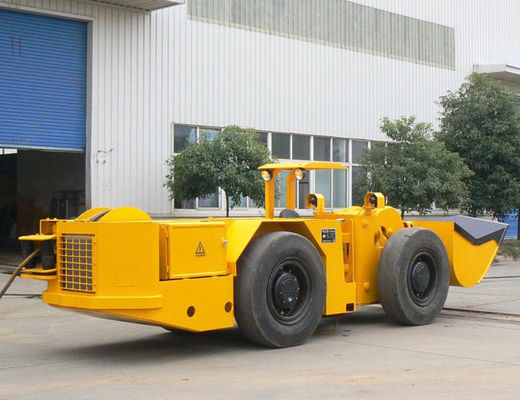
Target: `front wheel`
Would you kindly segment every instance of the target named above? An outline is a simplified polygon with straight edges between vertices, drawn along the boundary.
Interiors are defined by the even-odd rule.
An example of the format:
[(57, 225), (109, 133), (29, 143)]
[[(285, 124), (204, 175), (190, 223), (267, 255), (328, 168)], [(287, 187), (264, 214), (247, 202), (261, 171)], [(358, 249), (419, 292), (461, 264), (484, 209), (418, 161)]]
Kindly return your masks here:
[(391, 236), (384, 248), (379, 262), (378, 273), (378, 287), (381, 303), (386, 314), (394, 321), (407, 325), (420, 325), (430, 323), (441, 311), (446, 299), (449, 287), (450, 273), (449, 260), (444, 244), (433, 231), (422, 228), (405, 228), (398, 231)]
[(240, 259), (235, 280), (235, 315), (239, 328), (252, 342), (269, 347), (287, 347), (301, 344), (314, 332), (324, 310), (326, 294), (326, 284), (324, 267), (318, 252), (309, 240), (300, 235), (288, 232), (271, 232), (260, 237), (250, 244)]

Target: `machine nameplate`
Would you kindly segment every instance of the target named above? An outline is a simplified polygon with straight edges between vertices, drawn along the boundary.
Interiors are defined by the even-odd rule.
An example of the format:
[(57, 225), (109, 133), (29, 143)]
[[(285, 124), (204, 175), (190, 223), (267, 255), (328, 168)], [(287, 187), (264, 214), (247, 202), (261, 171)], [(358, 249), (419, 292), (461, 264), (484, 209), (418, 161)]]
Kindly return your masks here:
[(330, 229), (322, 229), (321, 232), (321, 239), (322, 243), (335, 243), (336, 241), (336, 229), (334, 228)]

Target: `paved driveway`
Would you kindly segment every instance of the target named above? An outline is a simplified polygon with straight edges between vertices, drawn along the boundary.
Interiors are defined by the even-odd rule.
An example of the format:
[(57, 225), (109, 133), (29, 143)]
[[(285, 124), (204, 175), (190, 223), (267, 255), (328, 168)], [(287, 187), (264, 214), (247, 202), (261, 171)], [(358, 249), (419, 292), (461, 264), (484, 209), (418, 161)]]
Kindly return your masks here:
[[(520, 399), (520, 319), (508, 314), (520, 314), (520, 264), (492, 267), (489, 277), (479, 286), (471, 289), (451, 288), (446, 310), (432, 325), (417, 327), (401, 327), (387, 320), (379, 306), (366, 307), (351, 315), (324, 319), (313, 337), (305, 346), (278, 350), (267, 350), (250, 345), (236, 329), (201, 334), (168, 332), (159, 328), (93, 318), (52, 308), (42, 303), (40, 299), (12, 296), (0, 300), (0, 399), (11, 399), (308, 399)], [(13, 294), (38, 293), (44, 288), (40, 282), (18, 279), (8, 292)], [(0, 274), (0, 285), (7, 280), (7, 275)], [(479, 310), (502, 314), (481, 314), (474, 311)], [(462, 314), (459, 309), (474, 310)]]

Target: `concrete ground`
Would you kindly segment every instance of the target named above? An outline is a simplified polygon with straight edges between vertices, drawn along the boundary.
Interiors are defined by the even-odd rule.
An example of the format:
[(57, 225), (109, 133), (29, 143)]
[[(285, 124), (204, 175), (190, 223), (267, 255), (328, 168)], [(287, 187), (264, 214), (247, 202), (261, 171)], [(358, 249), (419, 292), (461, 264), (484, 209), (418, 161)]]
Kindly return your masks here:
[[(520, 318), (512, 315), (520, 313), (520, 263), (494, 266), (481, 285), (470, 289), (451, 288), (445, 311), (432, 325), (417, 327), (402, 327), (387, 320), (380, 306), (370, 306), (348, 316), (324, 319), (313, 337), (303, 346), (277, 350), (268, 350), (249, 344), (236, 329), (199, 334), (178, 332), (171, 333), (159, 328), (98, 319), (52, 308), (42, 303), (40, 299), (10, 295), (0, 301), (0, 399), (227, 399), (411, 399), (520, 399)], [(41, 293), (44, 283), (17, 278), (8, 294)], [(460, 313), (459, 309), (488, 311), (499, 314)], [(9, 275), (0, 274), (0, 285), (4, 284)]]

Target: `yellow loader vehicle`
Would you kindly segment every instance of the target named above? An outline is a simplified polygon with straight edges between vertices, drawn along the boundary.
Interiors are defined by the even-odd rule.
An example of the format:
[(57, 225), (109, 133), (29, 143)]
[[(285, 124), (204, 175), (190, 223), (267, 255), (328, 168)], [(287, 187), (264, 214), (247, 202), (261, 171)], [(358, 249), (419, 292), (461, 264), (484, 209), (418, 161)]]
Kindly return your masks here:
[[(362, 207), (355, 206), (338, 211), (326, 211), (324, 197), (317, 193), (308, 194), (305, 207), (313, 210), (313, 217), (300, 217), (296, 211), (296, 185), (310, 169), (345, 169), (340, 163), (320, 162), (299, 162), (283, 164), (266, 164), (259, 168), (265, 183), (265, 218), (222, 218), (153, 220), (144, 212), (131, 207), (90, 209), (74, 220), (45, 219), (40, 221), (40, 234), (20, 237), (26, 257), (22, 277), (48, 281), (48, 288), (42, 295), (43, 301), (53, 306), (100, 317), (192, 331), (204, 331), (234, 327), (235, 319), (241, 331), (253, 342), (270, 347), (282, 347), (300, 345), (312, 334), (323, 315), (334, 315), (354, 312), (359, 306), (381, 303), (387, 315), (401, 324), (418, 325), (430, 323), (441, 311), (450, 285), (469, 287), (480, 282), (494, 259), (508, 225), (461, 216), (435, 221), (403, 221), (396, 209), (385, 205), (385, 197), (380, 193), (367, 193)], [(288, 170), (286, 209), (275, 217), (275, 177), (283, 170)]]

